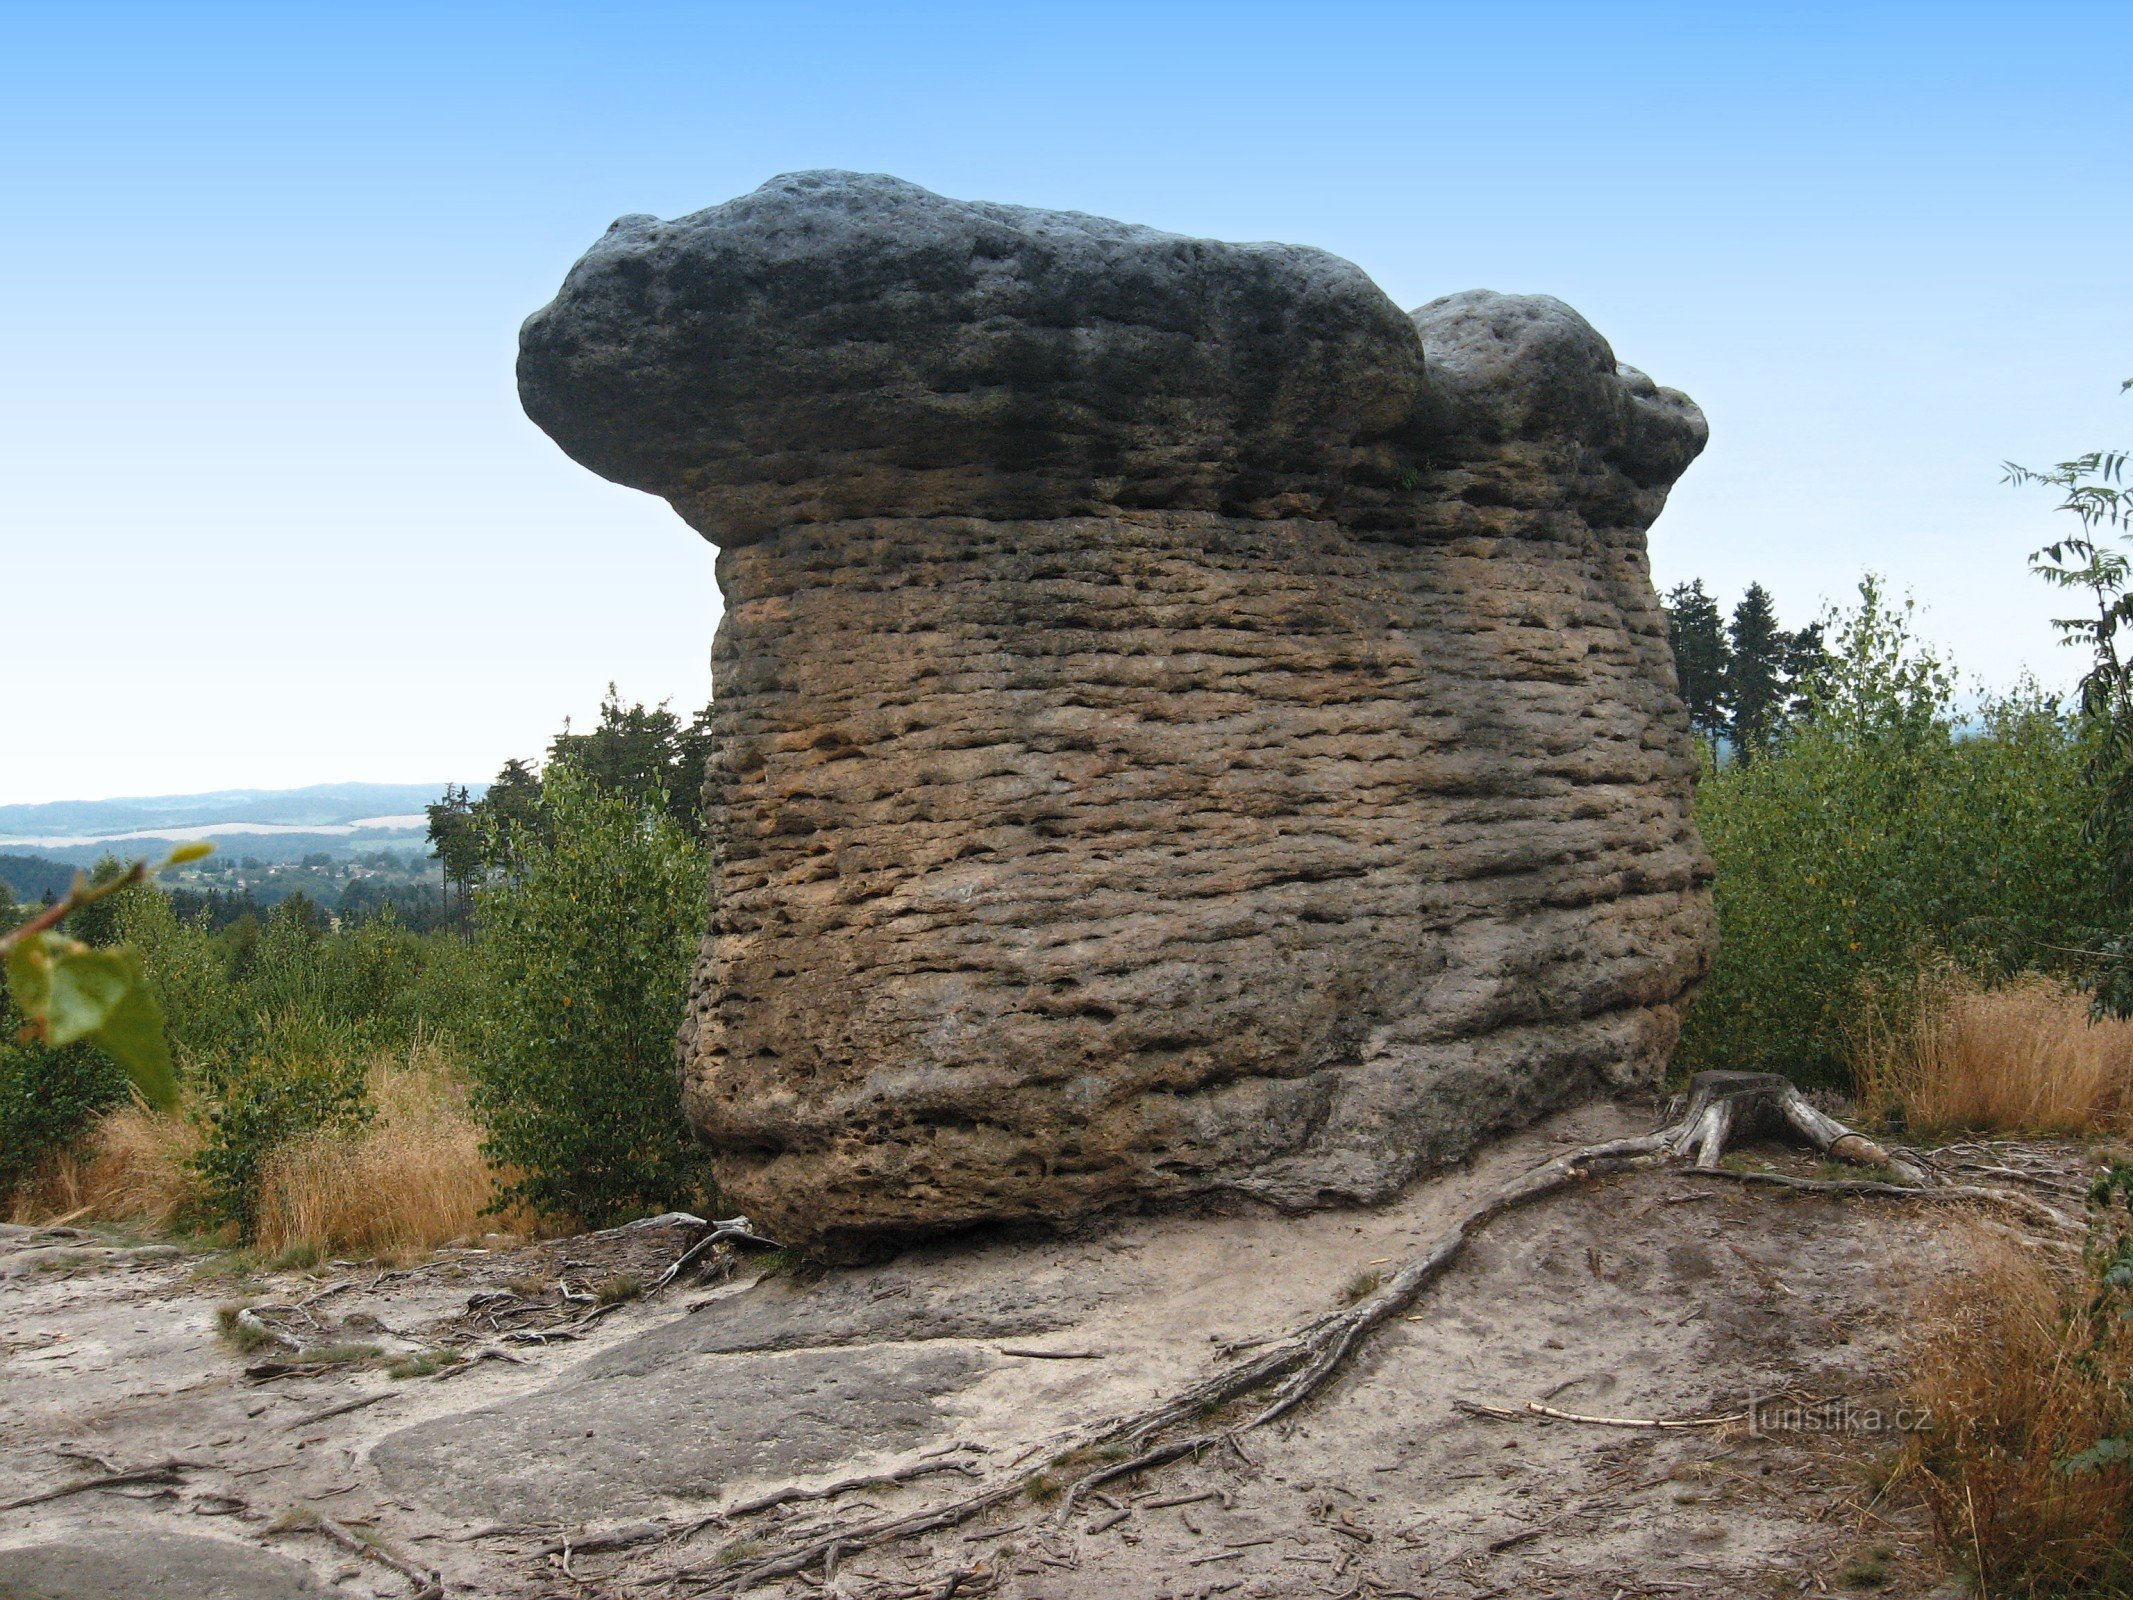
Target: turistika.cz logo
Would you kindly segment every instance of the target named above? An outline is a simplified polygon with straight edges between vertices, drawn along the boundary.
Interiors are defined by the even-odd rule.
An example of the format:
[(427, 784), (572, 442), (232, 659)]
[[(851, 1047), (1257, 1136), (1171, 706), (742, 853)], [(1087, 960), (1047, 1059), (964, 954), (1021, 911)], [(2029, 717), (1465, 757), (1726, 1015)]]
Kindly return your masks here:
[(1792, 1434), (1865, 1434), (1910, 1433), (1931, 1427), (1930, 1409), (1921, 1406), (1901, 1405), (1887, 1409), (1856, 1404), (1844, 1396), (1811, 1403), (1783, 1396), (1752, 1398), (1747, 1417), (1751, 1435)]

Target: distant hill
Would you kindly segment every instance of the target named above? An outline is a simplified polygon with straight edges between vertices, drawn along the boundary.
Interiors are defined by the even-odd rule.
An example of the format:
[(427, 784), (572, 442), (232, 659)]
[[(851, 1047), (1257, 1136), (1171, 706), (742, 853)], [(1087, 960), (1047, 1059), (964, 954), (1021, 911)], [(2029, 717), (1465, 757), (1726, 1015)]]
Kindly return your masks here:
[(6, 884), (18, 902), (36, 903), (48, 893), (56, 899), (65, 893), (71, 882), (74, 867), (47, 857), (0, 853), (0, 883)]
[(231, 790), (200, 794), (0, 805), (0, 843), (61, 836), (88, 838), (173, 828), (195, 829), (235, 824), (304, 828), (337, 827), (371, 819), (415, 815), (442, 793), (444, 783), (425, 784), (341, 783), (282, 790)]

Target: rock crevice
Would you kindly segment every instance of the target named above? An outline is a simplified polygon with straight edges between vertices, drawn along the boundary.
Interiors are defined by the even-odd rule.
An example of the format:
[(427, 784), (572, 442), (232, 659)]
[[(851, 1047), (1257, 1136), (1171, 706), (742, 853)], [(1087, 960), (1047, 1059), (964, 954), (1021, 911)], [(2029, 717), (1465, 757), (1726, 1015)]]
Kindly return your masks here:
[(1705, 860), (1688, 814), (1695, 765), (1643, 538), (1705, 434), (1695, 406), (1625, 366), (1576, 312), (1549, 298), (1461, 293), (1402, 315), (1357, 268), (1315, 250), (1187, 239), (1087, 217), (950, 201), (889, 178), (808, 172), (683, 220), (621, 220), (524, 328), (519, 381), (528, 412), (578, 461), (665, 498), (720, 550), (712, 817), (715, 903), (683, 1041), (686, 1099), (732, 1202), (778, 1234), (836, 1252), (878, 1237), (1221, 1192), (1293, 1206), (1376, 1200), (1495, 1129), (1659, 1072), (1714, 942)]

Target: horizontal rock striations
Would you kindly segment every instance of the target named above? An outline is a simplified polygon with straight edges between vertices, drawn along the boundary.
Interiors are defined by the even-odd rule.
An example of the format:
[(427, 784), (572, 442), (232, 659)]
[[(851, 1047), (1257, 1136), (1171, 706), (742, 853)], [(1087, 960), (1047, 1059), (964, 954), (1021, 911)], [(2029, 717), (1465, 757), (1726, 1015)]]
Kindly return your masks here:
[(683, 1036), (685, 1098), (731, 1203), (775, 1234), (836, 1253), (885, 1237), (995, 1220), (1062, 1219), (1133, 1201), (1231, 1193), (1291, 1207), (1374, 1200), (1502, 1126), (1659, 1073), (1716, 937), (1689, 803), (1694, 760), (1643, 538), (1706, 433), (1695, 405), (1625, 366), (1574, 311), (1551, 298), (1460, 293), (1402, 315), (1355, 266), (1307, 248), (1200, 241), (1074, 214), (951, 201), (889, 177), (800, 173), (690, 218), (619, 220), (521, 334), (525, 409), (576, 460), (666, 499), (721, 550), (713, 762), (714, 909)]

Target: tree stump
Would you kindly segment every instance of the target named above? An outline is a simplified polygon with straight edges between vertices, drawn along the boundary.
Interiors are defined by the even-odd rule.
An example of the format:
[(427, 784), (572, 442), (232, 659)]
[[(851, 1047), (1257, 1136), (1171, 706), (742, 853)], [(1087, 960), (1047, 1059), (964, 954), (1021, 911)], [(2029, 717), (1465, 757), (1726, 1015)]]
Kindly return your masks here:
[(1730, 1143), (1761, 1133), (1791, 1131), (1823, 1155), (1854, 1164), (1887, 1168), (1906, 1183), (1923, 1183), (1926, 1175), (1867, 1136), (1849, 1128), (1813, 1107), (1795, 1085), (1778, 1074), (1710, 1070), (1692, 1077), (1685, 1110), (1680, 1117), (1658, 1133), (1668, 1153), (1677, 1158), (1693, 1156), (1697, 1168), (1716, 1168)]

